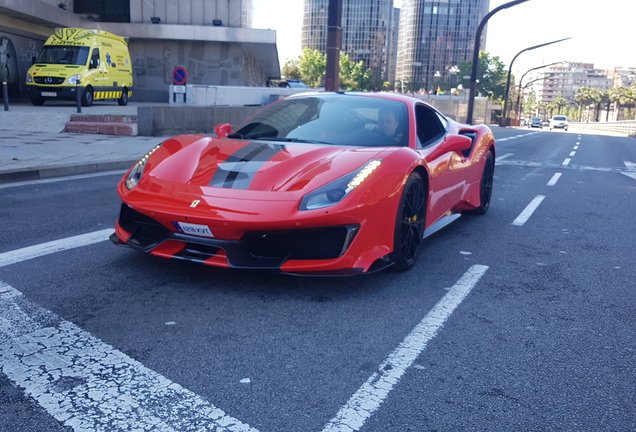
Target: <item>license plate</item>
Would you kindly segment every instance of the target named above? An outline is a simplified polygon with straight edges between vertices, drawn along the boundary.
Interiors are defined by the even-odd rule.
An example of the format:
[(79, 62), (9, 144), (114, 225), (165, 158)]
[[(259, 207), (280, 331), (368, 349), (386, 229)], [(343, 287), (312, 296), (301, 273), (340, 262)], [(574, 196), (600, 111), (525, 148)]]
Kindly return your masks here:
[(56, 97), (57, 95), (57, 93), (55, 92), (41, 92), (41, 96), (44, 97)]
[(193, 224), (183, 222), (179, 222), (173, 221), (174, 227), (180, 232), (185, 234), (194, 235), (213, 238), (214, 236), (209, 227), (205, 225)]

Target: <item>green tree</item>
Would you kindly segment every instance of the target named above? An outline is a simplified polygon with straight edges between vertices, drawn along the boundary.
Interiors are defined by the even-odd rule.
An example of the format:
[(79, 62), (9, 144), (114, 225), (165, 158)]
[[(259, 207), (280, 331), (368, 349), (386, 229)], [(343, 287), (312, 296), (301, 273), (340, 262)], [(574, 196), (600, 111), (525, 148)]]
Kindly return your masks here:
[[(492, 56), (488, 53), (484, 51), (480, 51), (477, 72), (477, 89), (479, 93), (486, 96), (493, 101), (502, 102), (505, 95), (505, 91), (507, 76), (505, 66), (498, 56)], [(459, 66), (459, 77), (471, 76), (472, 70), (472, 61), (462, 62)], [(470, 84), (470, 78), (466, 79), (462, 78), (462, 84), (465, 88), (469, 88)]]
[(615, 103), (618, 105), (618, 109), (625, 107), (629, 110), (633, 107), (636, 107), (636, 85), (633, 85), (629, 87), (624, 86), (620, 87), (614, 87), (609, 90), (609, 95), (610, 101)]
[[(297, 60), (288, 61), (283, 68), (282, 73), (287, 79), (299, 79), (306, 83), (309, 87), (321, 87), (326, 71), (326, 55), (317, 50), (312, 50), (306, 47)], [(362, 61), (356, 63), (352, 62), (347, 54), (341, 52), (339, 59), (339, 80), (340, 88), (355, 90), (370, 90), (372, 86), (372, 74), (371, 70), (365, 67)], [(385, 83), (385, 85), (390, 85), (390, 83)]]
[(589, 107), (591, 103), (595, 103), (595, 95), (592, 88), (586, 87), (582, 87), (577, 90), (575, 95), (574, 100), (579, 106), (579, 121), (583, 121), (583, 109)]
[(281, 71), (281, 75), (286, 79), (293, 80), (302, 80), (302, 75), (300, 70), (299, 61), (297, 60), (288, 60), (283, 67)]
[(312, 50), (305, 46), (299, 58), (298, 63), (302, 80), (310, 87), (319, 87), (321, 83), (321, 79), (325, 75), (326, 67), (326, 56), (318, 50)]
[(566, 107), (568, 103), (562, 95), (558, 95), (555, 100), (554, 104), (557, 110), (557, 114), (561, 114), (562, 113), (562, 109)]
[(339, 71), (340, 87), (345, 89), (358, 90), (369, 90), (372, 82), (372, 75), (371, 70), (365, 67), (363, 62), (361, 61), (357, 63), (352, 62), (346, 53), (341, 52), (339, 60)]

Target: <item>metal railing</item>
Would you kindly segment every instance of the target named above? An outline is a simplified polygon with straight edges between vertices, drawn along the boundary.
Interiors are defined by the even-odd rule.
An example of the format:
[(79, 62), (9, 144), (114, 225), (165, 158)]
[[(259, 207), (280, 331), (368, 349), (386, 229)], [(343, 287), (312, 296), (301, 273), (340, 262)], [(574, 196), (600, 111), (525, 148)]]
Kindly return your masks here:
[(630, 136), (636, 136), (636, 120), (628, 120), (630, 121), (606, 122), (594, 122), (586, 123), (570, 122), (570, 128), (582, 129), (615, 133)]

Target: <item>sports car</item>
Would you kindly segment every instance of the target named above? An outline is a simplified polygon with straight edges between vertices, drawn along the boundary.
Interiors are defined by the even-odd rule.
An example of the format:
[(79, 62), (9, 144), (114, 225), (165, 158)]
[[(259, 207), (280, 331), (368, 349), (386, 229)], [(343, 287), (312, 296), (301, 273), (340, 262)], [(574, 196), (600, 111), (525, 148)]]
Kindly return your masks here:
[(216, 136), (189, 134), (167, 139), (149, 152), (126, 173), (116, 188), (123, 203), (111, 241), (153, 255), (236, 269), (265, 269), (300, 275), (349, 275), (373, 272), (390, 267), (401, 272), (414, 266), (424, 238), (466, 213), (485, 214), (490, 205), (495, 165), (495, 139), (487, 125), (464, 125), (456, 122), (417, 98), (397, 94), (379, 93), (318, 92), (298, 94), (270, 104), (233, 129), (228, 123), (215, 126)]

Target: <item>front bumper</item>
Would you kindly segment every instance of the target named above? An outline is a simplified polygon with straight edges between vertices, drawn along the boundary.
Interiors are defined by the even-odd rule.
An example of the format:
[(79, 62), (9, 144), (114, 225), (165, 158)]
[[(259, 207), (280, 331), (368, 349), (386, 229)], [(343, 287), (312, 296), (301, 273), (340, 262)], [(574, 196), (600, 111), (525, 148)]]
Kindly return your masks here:
[[(356, 266), (359, 260), (345, 256), (361, 230), (361, 224), (352, 223), (305, 228), (252, 230), (246, 232), (238, 239), (223, 239), (193, 235), (172, 231), (154, 219), (133, 209), (123, 203), (116, 227), (116, 232), (109, 238), (114, 244), (130, 247), (141, 252), (163, 257), (192, 261), (213, 266), (240, 269), (276, 270), (287, 273), (310, 275), (350, 275), (368, 271), (377, 271), (392, 264), (387, 260), (377, 257), (367, 264)], [(359, 251), (352, 253), (357, 257)]]

